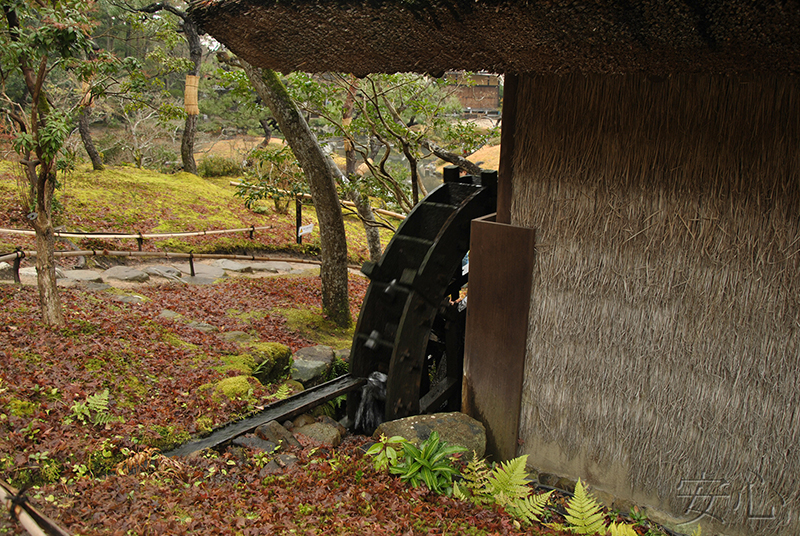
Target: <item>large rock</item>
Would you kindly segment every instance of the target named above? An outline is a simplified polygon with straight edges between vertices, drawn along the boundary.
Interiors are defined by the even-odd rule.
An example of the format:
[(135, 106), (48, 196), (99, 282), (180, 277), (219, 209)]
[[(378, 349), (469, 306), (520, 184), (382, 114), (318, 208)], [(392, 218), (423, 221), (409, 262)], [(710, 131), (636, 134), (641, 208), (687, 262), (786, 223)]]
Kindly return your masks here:
[[(196, 262), (194, 263), (195, 275), (194, 279), (203, 280), (214, 280), (226, 277), (225, 270), (217, 266)], [(184, 274), (183, 281), (192, 282), (190, 263), (179, 263), (173, 266), (180, 271)]]
[(179, 280), (182, 274), (178, 269), (169, 266), (157, 265), (145, 267), (144, 272), (151, 276), (161, 277), (172, 280)]
[(148, 274), (138, 269), (126, 266), (114, 266), (102, 272), (101, 276), (105, 280), (112, 279), (127, 282), (133, 282), (140, 283), (147, 282), (150, 278)]
[(278, 343), (266, 342), (268, 343), (252, 343), (247, 345), (248, 349), (248, 353), (252, 356), (254, 364), (254, 371), (253, 375), (257, 378), (265, 385), (271, 383), (285, 375), (288, 371), (292, 363), (292, 354), (290, 348), (282, 344)]
[(76, 280), (76, 281), (102, 283), (103, 281), (102, 274), (96, 271), (92, 270), (65, 270), (64, 274), (66, 278)]
[(4, 262), (0, 262), (0, 279), (5, 280), (13, 280), (14, 274), (13, 267), (11, 264)]
[(297, 351), (293, 356), (294, 363), (293, 366), (292, 379), (299, 381), (307, 387), (315, 385), (323, 381), (334, 360), (334, 353), (332, 347), (321, 345), (303, 348)]
[(213, 265), (224, 270), (240, 273), (249, 273), (253, 272), (253, 268), (251, 266), (227, 259), (219, 259), (214, 261)]
[(485, 429), (482, 423), (462, 413), (454, 412), (414, 416), (383, 423), (376, 430), (372, 437), (378, 438), (382, 435), (389, 437), (400, 435), (418, 446), (429, 437), (433, 431), (437, 431), (441, 440), (451, 445), (459, 445), (467, 448), (470, 452), (474, 451), (479, 458), (484, 457), (486, 446), (486, 436)]
[(259, 272), (282, 273), (287, 273), (293, 271), (292, 265), (286, 262), (278, 261), (261, 261), (259, 262), (252, 262), (246, 263), (246, 266), (250, 268), (251, 271)]
[(300, 447), (300, 444), (289, 431), (276, 421), (271, 421), (263, 425), (258, 426), (255, 430), (255, 435), (261, 439), (273, 443), (282, 447)]
[(318, 444), (330, 448), (335, 448), (341, 443), (342, 435), (338, 427), (330, 424), (320, 422), (316, 422), (294, 429), (292, 434), (302, 442), (302, 437), (310, 439), (312, 443)]

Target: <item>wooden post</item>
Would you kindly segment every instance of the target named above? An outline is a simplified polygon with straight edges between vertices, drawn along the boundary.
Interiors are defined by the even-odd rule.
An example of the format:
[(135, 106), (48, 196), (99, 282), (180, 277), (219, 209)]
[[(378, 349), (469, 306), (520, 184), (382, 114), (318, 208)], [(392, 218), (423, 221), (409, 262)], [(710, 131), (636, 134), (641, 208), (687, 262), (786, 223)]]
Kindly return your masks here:
[(301, 197), (298, 195), (296, 198), (296, 240), (297, 244), (302, 244), (302, 237), (300, 234), (300, 228), (302, 225), (302, 206)]
[(14, 260), (13, 267), (13, 279), (16, 284), (21, 284), (21, 281), (19, 273), (20, 266), (21, 260), (25, 257), (25, 253), (18, 248), (17, 251), (17, 256)]
[(139, 237), (136, 238), (138, 246), (138, 251), (142, 252), (143, 243), (144, 239), (141, 234), (142, 233), (139, 233)]
[(189, 256), (190, 272), (191, 277), (195, 277), (195, 271), (193, 259), (193, 252), (190, 252)]
[(511, 224), (513, 162), (515, 151), (515, 145), (517, 90), (519, 79), (519, 75), (506, 74), (505, 79), (503, 102), (503, 113), (501, 135), (501, 144), (497, 191), (497, 223), (506, 224)]

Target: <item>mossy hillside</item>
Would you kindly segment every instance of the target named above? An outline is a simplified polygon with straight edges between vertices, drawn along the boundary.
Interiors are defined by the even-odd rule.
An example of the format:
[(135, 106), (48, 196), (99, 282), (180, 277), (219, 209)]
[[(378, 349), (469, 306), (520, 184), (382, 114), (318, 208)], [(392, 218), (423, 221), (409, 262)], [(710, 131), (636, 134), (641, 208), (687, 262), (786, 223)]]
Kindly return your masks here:
[(102, 214), (102, 223), (119, 231), (166, 232), (177, 232), (192, 229), (217, 229), (241, 227), (245, 225), (239, 215), (248, 212), (239, 205), (239, 211), (227, 206), (224, 200), (233, 200), (233, 188), (187, 173), (167, 175), (150, 170), (125, 167), (112, 167), (100, 172), (91, 171), (88, 166), (79, 166), (77, 170), (63, 179), (62, 201), (70, 221), (77, 227), (94, 230), (100, 222), (97, 217)]

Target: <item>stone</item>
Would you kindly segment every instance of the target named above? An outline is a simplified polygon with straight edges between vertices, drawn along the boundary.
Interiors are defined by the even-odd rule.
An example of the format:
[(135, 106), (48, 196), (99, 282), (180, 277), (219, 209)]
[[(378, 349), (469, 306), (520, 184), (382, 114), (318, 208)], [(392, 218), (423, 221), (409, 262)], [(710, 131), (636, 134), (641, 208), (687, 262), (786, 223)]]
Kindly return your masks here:
[(295, 437), (302, 436), (309, 439), (314, 443), (330, 448), (336, 448), (341, 442), (342, 436), (337, 427), (322, 423), (316, 422), (294, 429), (293, 434)]
[(264, 466), (259, 473), (259, 477), (263, 478), (268, 475), (285, 472), (286, 469), (297, 463), (297, 457), (287, 454), (279, 454)]
[(180, 317), (181, 315), (178, 313), (174, 311), (167, 309), (163, 309), (159, 314), (159, 318), (171, 319), (175, 319)]
[(143, 297), (138, 295), (120, 295), (114, 297), (114, 300), (119, 302), (136, 305), (144, 303), (147, 300)]
[(286, 262), (276, 261), (263, 261), (261, 262), (251, 262), (246, 264), (252, 271), (277, 273), (284, 272), (291, 272), (293, 269), (292, 265)]
[(342, 424), (331, 417), (327, 415), (322, 415), (316, 420), (319, 422), (331, 426), (336, 427), (340, 433), (343, 438), (346, 435), (347, 431), (346, 427), (342, 425)]
[[(19, 273), (21, 277), (26, 277), (37, 278), (37, 271), (35, 267), (26, 267), (24, 268), (20, 268)], [(64, 272), (59, 268), (57, 266), (55, 270), (57, 279), (63, 279), (66, 277)]]
[(244, 344), (251, 343), (257, 340), (254, 336), (242, 331), (230, 331), (222, 334), (222, 338), (229, 342), (234, 342), (240, 344)]
[(218, 259), (212, 264), (215, 266), (224, 270), (229, 271), (240, 273), (252, 273), (253, 269), (251, 266), (227, 259)]
[(195, 276), (191, 277), (191, 268), (189, 263), (181, 263), (173, 265), (173, 266), (184, 274), (183, 280), (188, 282), (193, 279), (208, 280), (214, 281), (214, 280), (227, 277), (224, 269), (208, 264), (194, 262)]
[(294, 429), (302, 427), (316, 422), (316, 418), (307, 413), (297, 417), (292, 423), (292, 428)]
[(179, 280), (184, 283), (190, 285), (195, 285), (199, 286), (204, 285), (213, 285), (218, 278), (211, 278), (198, 276), (194, 277), (188, 276), (182, 276)]
[(126, 266), (114, 266), (101, 273), (103, 280), (113, 279), (128, 282), (133, 282), (140, 283), (147, 282), (150, 278), (148, 274), (138, 269)]
[(149, 275), (154, 276), (166, 278), (172, 280), (177, 280), (181, 278), (182, 274), (179, 270), (170, 266), (156, 265), (146, 267), (143, 271)]
[(334, 350), (334, 357), (341, 360), (345, 362), (349, 362), (349, 361), (351, 350), (350, 348), (346, 348), (342, 349), (338, 349)]
[(274, 443), (280, 447), (300, 447), (300, 443), (295, 439), (293, 435), (276, 421), (271, 421), (263, 425), (258, 426), (255, 430), (256, 436), (266, 441)]
[(204, 322), (193, 321), (189, 321), (186, 325), (191, 328), (206, 333), (210, 333), (220, 331), (217, 327)]
[(291, 349), (283, 344), (271, 342), (265, 343), (256, 343), (248, 345), (248, 353), (252, 357), (254, 364), (254, 376), (258, 378), (264, 385), (271, 383), (286, 375), (292, 363), (292, 356)]
[(299, 381), (307, 387), (321, 383), (324, 379), (333, 362), (334, 356), (333, 350), (330, 346), (318, 345), (316, 346), (303, 348), (297, 351), (293, 356), (294, 363), (293, 364), (292, 379)]
[(4, 262), (0, 262), (0, 279), (7, 280), (13, 280), (13, 273), (14, 275), (13, 267), (11, 264)]
[(233, 445), (268, 452), (273, 452), (278, 447), (275, 443), (265, 440), (250, 434), (237, 437), (232, 441)]
[(92, 270), (65, 270), (64, 274), (66, 278), (74, 280), (83, 282), (87, 282), (102, 283), (103, 279), (102, 274), (96, 271)]
[(459, 445), (467, 448), (470, 454), (473, 450), (478, 458), (482, 458), (485, 454), (486, 444), (486, 432), (482, 423), (460, 412), (453, 412), (414, 416), (383, 423), (374, 432), (373, 437), (378, 438), (382, 435), (389, 437), (400, 435), (418, 446), (429, 437), (433, 431), (437, 431), (441, 440), (450, 445)]

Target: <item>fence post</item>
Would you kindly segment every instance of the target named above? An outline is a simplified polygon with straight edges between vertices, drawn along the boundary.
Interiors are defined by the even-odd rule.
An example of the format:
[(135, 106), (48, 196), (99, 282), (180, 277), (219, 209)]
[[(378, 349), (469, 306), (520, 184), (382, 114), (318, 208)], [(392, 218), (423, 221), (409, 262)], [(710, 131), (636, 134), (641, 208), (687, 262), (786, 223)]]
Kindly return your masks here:
[(195, 277), (195, 271), (193, 259), (193, 252), (190, 252), (189, 256), (190, 272), (191, 277)]
[(253, 240), (254, 238), (254, 234), (255, 228), (253, 224), (249, 232), (249, 236), (250, 240)]
[(143, 243), (144, 239), (141, 233), (142, 232), (140, 232), (138, 237), (136, 238), (138, 246), (138, 251), (140, 252), (142, 251)]
[(19, 273), (20, 266), (21, 260), (25, 257), (25, 253), (19, 248), (17, 248), (17, 256), (14, 260), (13, 265), (13, 277), (15, 284), (21, 284), (21, 281)]
[(302, 225), (302, 203), (301, 198), (298, 194), (296, 197), (296, 240), (297, 244), (302, 244), (302, 238), (300, 234), (300, 228)]

